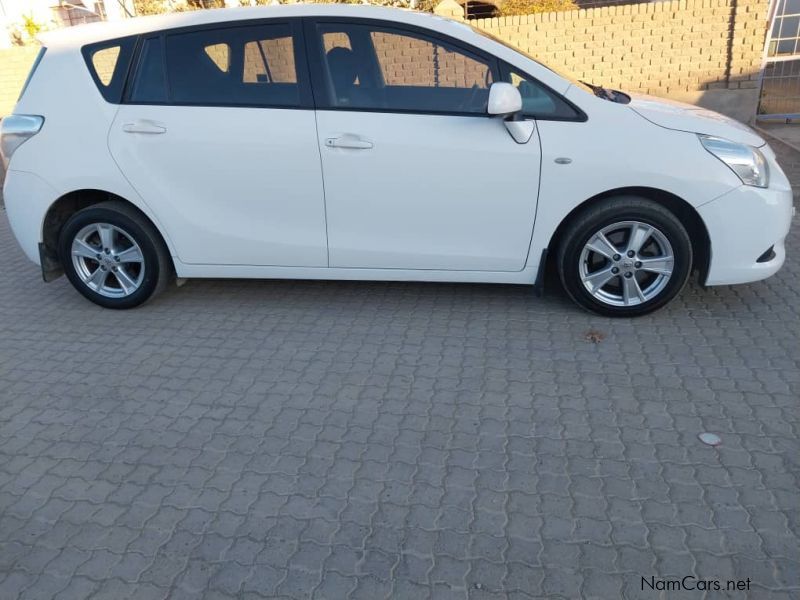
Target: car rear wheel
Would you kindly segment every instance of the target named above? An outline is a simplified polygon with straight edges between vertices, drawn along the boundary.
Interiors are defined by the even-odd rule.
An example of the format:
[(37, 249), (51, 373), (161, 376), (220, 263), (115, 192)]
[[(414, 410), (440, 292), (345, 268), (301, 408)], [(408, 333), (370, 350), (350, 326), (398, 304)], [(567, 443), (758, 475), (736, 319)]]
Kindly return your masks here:
[(137, 211), (122, 202), (112, 201), (91, 206), (76, 213), (63, 226), (59, 239), (59, 255), (67, 277), (77, 290), (95, 303), (108, 308), (122, 309), (135, 307), (147, 301), (164, 288), (172, 276), (172, 267), (167, 250), (161, 237), (149, 221)]
[(655, 202), (639, 197), (620, 197), (607, 200), (583, 213), (569, 227), (561, 242), (558, 253), (558, 264), (563, 285), (572, 299), (585, 309), (605, 316), (620, 317), (640, 316), (661, 308), (676, 296), (684, 286), (691, 271), (692, 249), (688, 233), (677, 217), (667, 209)]

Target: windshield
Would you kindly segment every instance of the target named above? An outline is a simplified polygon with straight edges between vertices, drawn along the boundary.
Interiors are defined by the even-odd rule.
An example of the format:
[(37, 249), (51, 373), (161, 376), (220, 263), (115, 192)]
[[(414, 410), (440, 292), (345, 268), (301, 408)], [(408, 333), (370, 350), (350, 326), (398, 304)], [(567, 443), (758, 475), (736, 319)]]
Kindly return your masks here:
[(567, 74), (562, 73), (543, 63), (523, 50), (497, 37), (492, 34), (472, 26), (468, 25), (474, 32), (524, 56), (546, 69), (568, 81), (573, 85), (589, 93), (594, 94), (594, 89), (590, 86), (582, 82)]

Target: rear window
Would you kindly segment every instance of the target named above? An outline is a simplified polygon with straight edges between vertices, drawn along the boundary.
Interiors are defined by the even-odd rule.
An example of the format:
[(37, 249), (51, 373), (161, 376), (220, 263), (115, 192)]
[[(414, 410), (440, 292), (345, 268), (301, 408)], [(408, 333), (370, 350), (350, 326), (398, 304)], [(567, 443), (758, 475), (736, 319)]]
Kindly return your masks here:
[(128, 37), (84, 46), (82, 52), (88, 68), (94, 81), (105, 100), (112, 103), (120, 103), (123, 89), (135, 43), (135, 37)]
[(46, 51), (46, 47), (41, 47), (34, 61), (18, 97), (18, 101), (22, 98), (32, 78), (44, 55)]
[(179, 104), (266, 106), (296, 106), (301, 102), (294, 55), (294, 43), (291, 28), (288, 24), (271, 24), (261, 26), (208, 30), (182, 34), (168, 35), (166, 39), (166, 61), (171, 101)]
[(173, 33), (144, 40), (127, 97), (128, 102), (183, 105), (217, 106), (297, 107), (301, 105), (301, 90), (295, 55), (295, 41), (290, 23), (272, 23), (255, 26), (244, 26)]

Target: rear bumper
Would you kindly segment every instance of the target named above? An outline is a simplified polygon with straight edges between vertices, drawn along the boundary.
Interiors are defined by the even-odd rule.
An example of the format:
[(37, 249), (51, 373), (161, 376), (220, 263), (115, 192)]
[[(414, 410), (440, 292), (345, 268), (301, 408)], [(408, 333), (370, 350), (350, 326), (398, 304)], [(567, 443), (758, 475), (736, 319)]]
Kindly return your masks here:
[[(774, 186), (766, 189), (747, 186), (741, 186), (698, 208), (699, 212), (707, 227), (711, 244), (711, 255), (708, 273), (705, 284), (711, 286), (744, 283), (762, 280), (776, 273), (785, 262), (785, 240), (788, 234), (794, 212), (792, 191), (781, 171)], [(767, 253), (772, 248), (774, 255)]]
[(45, 215), (48, 209), (58, 196), (56, 191), (38, 176), (27, 172), (9, 170), (6, 174), (6, 179), (3, 190), (4, 203), (11, 228), (19, 244), (28, 258), (36, 264), (40, 266), (39, 244), (42, 240), (42, 227)]

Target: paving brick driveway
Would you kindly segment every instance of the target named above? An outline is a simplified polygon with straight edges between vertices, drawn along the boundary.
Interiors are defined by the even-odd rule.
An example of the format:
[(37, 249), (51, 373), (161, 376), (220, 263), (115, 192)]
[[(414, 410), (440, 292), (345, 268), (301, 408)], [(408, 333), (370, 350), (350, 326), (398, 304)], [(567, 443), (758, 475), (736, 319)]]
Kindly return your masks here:
[[(800, 594), (798, 397), (800, 393), (800, 234), (796, 224), (790, 242), (791, 259), (778, 277), (748, 286), (705, 290), (693, 285), (667, 310), (636, 321), (613, 321), (581, 313), (555, 290), (539, 300), (524, 286), (295, 282), (193, 281), (140, 310), (113, 313), (90, 305), (62, 279), (47, 286), (15, 246), (3, 214), (0, 218), (0, 589), (0, 598), (366, 598), (656, 598), (659, 593), (641, 591), (641, 577), (751, 578), (751, 591), (709, 597), (797, 598)], [(706, 430), (722, 434), (719, 449), (700, 444), (696, 434)], [(800, 159), (779, 149), (795, 180), (800, 178)]]

